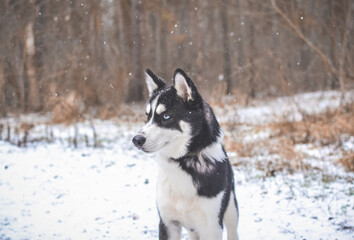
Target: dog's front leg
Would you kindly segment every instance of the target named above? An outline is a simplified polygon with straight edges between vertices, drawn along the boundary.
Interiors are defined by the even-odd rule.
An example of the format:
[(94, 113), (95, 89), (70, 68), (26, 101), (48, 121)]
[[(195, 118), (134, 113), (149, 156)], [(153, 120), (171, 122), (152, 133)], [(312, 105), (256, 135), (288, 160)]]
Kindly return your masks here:
[(180, 240), (181, 238), (181, 227), (179, 224), (171, 223), (166, 223), (161, 219), (160, 218), (159, 229), (159, 240)]

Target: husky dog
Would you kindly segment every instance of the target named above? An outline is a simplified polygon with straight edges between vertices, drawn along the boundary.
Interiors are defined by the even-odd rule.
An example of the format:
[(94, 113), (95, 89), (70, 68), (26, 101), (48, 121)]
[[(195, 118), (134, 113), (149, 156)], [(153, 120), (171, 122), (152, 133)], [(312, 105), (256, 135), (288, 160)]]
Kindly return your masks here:
[(158, 152), (157, 207), (160, 218), (159, 235), (159, 240), (176, 240), (181, 238), (181, 227), (186, 228), (192, 240), (222, 240), (223, 226), (226, 225), (228, 240), (238, 240), (237, 228), (238, 222), (238, 208), (234, 188), (233, 172), (226, 153), (222, 144), (223, 135), (220, 127), (211, 108), (202, 98), (192, 80), (180, 68), (175, 71), (172, 85), (168, 85), (147, 68), (146, 73), (146, 82), (149, 93), (149, 99), (146, 107), (147, 123), (132, 140), (136, 147), (147, 153)]

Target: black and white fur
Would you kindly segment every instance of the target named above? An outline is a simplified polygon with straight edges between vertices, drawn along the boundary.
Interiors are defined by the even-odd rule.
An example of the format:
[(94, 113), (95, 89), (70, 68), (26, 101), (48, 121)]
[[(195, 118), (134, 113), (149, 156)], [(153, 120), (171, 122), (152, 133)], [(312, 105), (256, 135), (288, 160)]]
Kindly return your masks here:
[(176, 240), (181, 238), (181, 227), (185, 227), (188, 231), (191, 240), (218, 240), (222, 239), (223, 226), (226, 226), (228, 240), (238, 240), (237, 228), (238, 222), (238, 209), (235, 194), (233, 172), (226, 153), (222, 144), (223, 135), (220, 127), (211, 108), (202, 98), (191, 79), (180, 68), (175, 71), (172, 85), (168, 85), (148, 69), (146, 73), (146, 82), (149, 92), (149, 100), (146, 106), (147, 123), (132, 140), (135, 146), (147, 153), (158, 152), (157, 208), (160, 217), (159, 234), (159, 240)]

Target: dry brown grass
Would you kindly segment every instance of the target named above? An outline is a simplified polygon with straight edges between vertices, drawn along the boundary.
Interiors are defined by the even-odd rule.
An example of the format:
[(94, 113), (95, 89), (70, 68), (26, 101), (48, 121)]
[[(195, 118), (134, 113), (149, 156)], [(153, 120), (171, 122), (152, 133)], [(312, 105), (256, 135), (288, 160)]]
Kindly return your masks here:
[[(302, 153), (294, 148), (299, 144), (313, 144), (319, 146), (325, 146), (331, 144), (335, 144), (342, 153), (343, 157), (337, 161), (350, 171), (354, 171), (354, 151), (349, 151), (341, 150), (342, 140), (342, 135), (350, 136), (354, 136), (354, 104), (350, 104), (342, 107), (334, 111), (329, 111), (319, 114), (305, 116), (302, 121), (295, 122), (285, 121), (270, 124), (262, 126), (251, 126), (254, 132), (264, 131), (271, 128), (271, 134), (268, 138), (245, 143), (242, 134), (253, 134), (251, 133), (240, 133), (240, 136), (225, 136), (225, 147), (228, 151), (237, 152), (240, 159), (245, 158), (250, 158), (255, 156), (264, 154), (270, 156), (266, 162), (258, 162), (254, 165), (259, 169), (265, 171), (267, 175), (274, 175), (275, 172), (285, 170), (290, 173), (299, 170), (306, 170), (312, 168), (305, 160), (306, 154)], [(227, 129), (238, 128), (227, 123), (222, 126)], [(235, 164), (248, 165), (243, 160)]]
[[(354, 104), (352, 103), (333, 111), (329, 111), (319, 114), (306, 116), (302, 121), (294, 122), (285, 121), (287, 122), (269, 124), (275, 134), (270, 137), (275, 138), (284, 138), (288, 140), (288, 145), (283, 145), (283, 147), (289, 145), (315, 143), (323, 146), (331, 144), (336, 144), (340, 147), (342, 143), (341, 136), (345, 135), (354, 136)], [(351, 171), (354, 170), (354, 152), (343, 152), (344, 157), (337, 161)]]
[[(292, 173), (298, 170), (306, 170), (310, 168), (310, 166), (302, 160), (305, 156), (303, 154), (295, 150), (295, 144), (288, 139), (283, 137), (275, 139), (266, 139), (258, 141), (246, 143), (226, 136), (224, 141), (226, 150), (232, 152), (237, 152), (238, 156), (242, 159), (246, 158), (253, 158), (251, 157), (266, 155), (270, 156), (269, 158), (265, 158), (261, 160), (256, 160), (255, 164), (254, 166), (258, 169), (265, 172), (266, 176), (274, 176), (275, 173), (285, 171), (289, 173)], [(234, 165), (249, 165), (249, 163), (242, 160), (240, 162), (236, 161)]]
[(352, 152), (343, 152), (343, 157), (338, 160), (338, 164), (339, 163), (348, 169), (348, 170), (353, 171), (354, 171), (354, 151), (350, 151)]
[(317, 142), (323, 145), (334, 143), (340, 141), (340, 136), (344, 134), (354, 136), (354, 104), (350, 104), (334, 111), (328, 111), (324, 113), (313, 115), (305, 116), (303, 120), (298, 122), (294, 122), (286, 121), (279, 123), (273, 123), (268, 126), (273, 130), (274, 134), (272, 137), (284, 136), (290, 139), (295, 144), (299, 143), (302, 144)]
[(84, 108), (82, 101), (81, 101), (79, 96), (76, 92), (72, 91), (68, 95), (61, 97), (59, 97), (56, 103), (57, 104), (54, 104), (52, 112), (53, 112), (53, 116), (52, 123), (63, 123), (70, 124), (74, 122), (77, 122), (82, 116)]

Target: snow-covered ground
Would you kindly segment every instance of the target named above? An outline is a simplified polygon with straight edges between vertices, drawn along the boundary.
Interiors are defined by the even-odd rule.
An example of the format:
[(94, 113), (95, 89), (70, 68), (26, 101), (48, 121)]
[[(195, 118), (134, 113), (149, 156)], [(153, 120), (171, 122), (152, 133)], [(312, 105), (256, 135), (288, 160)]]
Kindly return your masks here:
[[(70, 142), (76, 132), (74, 126), (50, 125), (49, 129), (54, 137), (52, 142), (48, 143), (44, 141), (29, 143), (27, 147), (21, 148), (0, 139), (0, 239), (157, 239), (158, 216), (155, 205), (156, 170), (153, 155), (147, 155), (135, 149), (131, 143), (131, 138), (143, 123), (122, 122), (118, 120), (93, 120), (97, 136), (97, 140), (101, 146), (97, 148), (92, 147), (93, 132), (89, 122), (77, 123), (78, 139), (78, 147), (74, 148)], [(236, 184), (236, 189), (240, 210), (239, 234), (241, 239), (354, 239), (354, 173), (346, 172), (340, 166), (330, 164), (333, 179), (327, 180), (321, 171), (303, 173), (299, 172), (289, 175), (280, 173), (273, 177), (264, 177), (263, 173), (246, 165), (238, 165), (234, 167)], [(25, 120), (38, 121), (31, 133), (32, 138), (48, 135), (48, 127), (44, 122), (48, 119), (35, 116), (3, 119), (2, 123), (13, 125)], [(245, 107), (238, 112), (238, 119), (252, 119), (252, 111), (258, 120), (259, 113), (254, 106), (249, 112)], [(301, 147), (311, 153), (315, 160), (321, 159), (321, 153), (306, 146)], [(354, 139), (350, 137), (347, 143), (348, 148), (353, 148)], [(88, 144), (83, 136), (87, 136), (89, 140)], [(184, 240), (188, 238), (184, 233)]]

